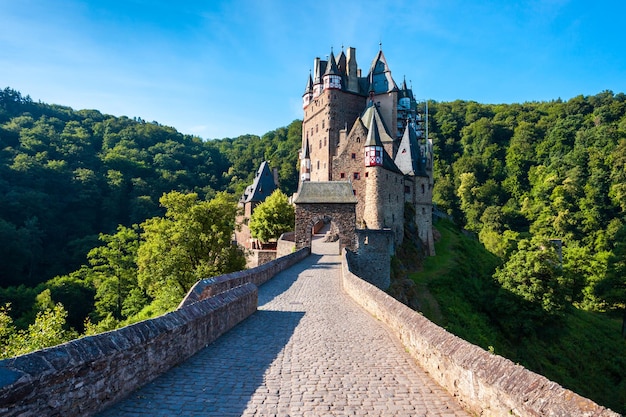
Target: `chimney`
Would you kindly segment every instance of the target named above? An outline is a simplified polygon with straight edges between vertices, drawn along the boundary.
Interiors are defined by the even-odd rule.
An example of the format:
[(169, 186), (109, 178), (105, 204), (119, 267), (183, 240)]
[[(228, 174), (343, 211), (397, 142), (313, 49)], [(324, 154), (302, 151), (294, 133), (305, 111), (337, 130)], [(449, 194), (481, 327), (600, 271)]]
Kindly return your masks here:
[(347, 78), (348, 80), (347, 91), (358, 92), (358, 77), (360, 77), (360, 71), (357, 64), (356, 57), (356, 49), (350, 46), (347, 50)]

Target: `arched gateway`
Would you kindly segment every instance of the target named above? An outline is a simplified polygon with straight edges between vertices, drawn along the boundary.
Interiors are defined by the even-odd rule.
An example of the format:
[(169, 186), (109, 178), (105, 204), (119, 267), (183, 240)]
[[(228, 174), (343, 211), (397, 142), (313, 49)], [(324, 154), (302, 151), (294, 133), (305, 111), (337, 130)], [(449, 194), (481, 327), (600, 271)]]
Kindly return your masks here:
[(332, 224), (331, 233), (338, 235), (341, 248), (355, 249), (356, 243), (356, 208), (357, 201), (350, 182), (340, 181), (315, 182), (305, 181), (300, 184), (300, 188), (294, 202), (296, 207), (295, 214), (295, 229), (296, 249), (311, 246), (311, 238), (314, 226), (320, 222)]

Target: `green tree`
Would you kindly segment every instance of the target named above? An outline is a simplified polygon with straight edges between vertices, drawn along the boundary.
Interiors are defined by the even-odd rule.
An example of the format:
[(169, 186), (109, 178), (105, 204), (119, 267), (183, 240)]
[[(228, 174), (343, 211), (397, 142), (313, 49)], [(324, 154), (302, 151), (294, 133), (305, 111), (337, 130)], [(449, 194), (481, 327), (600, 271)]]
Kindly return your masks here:
[(606, 277), (598, 282), (595, 287), (595, 294), (607, 303), (609, 310), (622, 310), (622, 336), (626, 338), (626, 227), (623, 227), (616, 236), (617, 242), (610, 256), (609, 255)]
[(572, 299), (572, 282), (563, 273), (561, 263), (555, 246), (546, 239), (536, 239), (532, 241), (523, 238), (518, 245), (518, 249), (501, 268), (498, 268), (494, 276), (503, 289), (509, 291), (534, 305), (549, 315), (560, 314)]
[(3, 337), (0, 340), (0, 354), (3, 358), (16, 356), (31, 352), (40, 349), (57, 345), (78, 337), (78, 333), (71, 329), (67, 329), (66, 323), (67, 313), (62, 304), (58, 303), (54, 304), (50, 294), (50, 290), (44, 290), (37, 298), (37, 304), (40, 311), (38, 312), (34, 323), (29, 326), (27, 330), (16, 330), (13, 326), (12, 319), (8, 316), (9, 305), (0, 309), (0, 333)]
[[(89, 252), (88, 257), (91, 268), (91, 277), (96, 288), (95, 303), (95, 310), (100, 317), (106, 317), (109, 313), (118, 321), (129, 316), (123, 312), (138, 311), (144, 306), (125, 307), (125, 301), (131, 292), (138, 286), (137, 271), (137, 253), (139, 246), (139, 231), (137, 226), (131, 228), (120, 225), (114, 235), (100, 234), (100, 240), (104, 244), (93, 249)], [(137, 301), (142, 300), (135, 295), (133, 299)], [(144, 297), (143, 302), (148, 300)]]
[(0, 359), (6, 358), (11, 356), (11, 349), (10, 342), (14, 336), (16, 332), (15, 326), (13, 324), (13, 320), (9, 313), (11, 304), (6, 304), (0, 307)]
[(174, 308), (194, 283), (201, 279), (242, 269), (245, 267), (245, 258), (242, 252), (232, 244), (232, 235), (235, 224), (236, 204), (223, 193), (218, 193), (216, 197), (210, 201), (199, 201), (196, 193), (184, 194), (175, 191), (163, 195), (160, 200), (161, 204), (166, 210), (165, 218), (153, 218), (143, 222), (143, 241), (138, 250), (138, 278), (140, 286), (152, 297), (156, 299), (163, 310)]
[(553, 244), (546, 239), (522, 239), (518, 244), (518, 250), (512, 254), (506, 263), (497, 269), (493, 276), (500, 287), (495, 298), (495, 304), (494, 317), (511, 340), (516, 340), (535, 333), (540, 327), (550, 323), (558, 323), (563, 316), (566, 308), (571, 302), (573, 289), (572, 277), (563, 273), (559, 257)]
[(289, 231), (293, 231), (295, 226), (295, 212), (294, 207), (290, 204), (287, 196), (281, 190), (276, 190), (263, 202), (256, 206), (251, 216), (249, 225), (252, 237), (256, 238), (265, 243), (279, 238), (281, 234)]

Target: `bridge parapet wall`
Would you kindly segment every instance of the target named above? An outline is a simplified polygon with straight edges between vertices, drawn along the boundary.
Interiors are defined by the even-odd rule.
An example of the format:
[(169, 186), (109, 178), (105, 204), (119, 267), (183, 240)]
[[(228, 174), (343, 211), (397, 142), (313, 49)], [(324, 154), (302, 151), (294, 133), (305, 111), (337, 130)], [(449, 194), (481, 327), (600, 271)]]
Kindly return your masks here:
[(280, 272), (299, 262), (310, 254), (310, 248), (307, 247), (254, 268), (235, 272), (201, 280), (194, 285), (180, 304), (179, 308), (190, 305), (202, 300), (216, 295), (235, 287), (249, 283), (259, 286), (266, 282)]
[(620, 417), (616, 413), (553, 382), (502, 357), (488, 352), (448, 332), (356, 275), (350, 271), (344, 249), (342, 263), (342, 281), (344, 290), (361, 306), (388, 326), (397, 336), (420, 366), (430, 374), (432, 378), (451, 393), (469, 410), (481, 416), (502, 416), (507, 415), (523, 417), (549, 416), (556, 417), (586, 416), (601, 417)]
[(156, 318), (144, 321), (102, 334), (80, 338), (58, 346), (0, 361), (0, 415), (25, 417), (32, 416), (87, 416), (92, 415), (121, 399), (140, 386), (149, 382), (165, 371), (188, 358), (256, 311), (258, 300), (258, 288), (252, 284), (247, 284)]

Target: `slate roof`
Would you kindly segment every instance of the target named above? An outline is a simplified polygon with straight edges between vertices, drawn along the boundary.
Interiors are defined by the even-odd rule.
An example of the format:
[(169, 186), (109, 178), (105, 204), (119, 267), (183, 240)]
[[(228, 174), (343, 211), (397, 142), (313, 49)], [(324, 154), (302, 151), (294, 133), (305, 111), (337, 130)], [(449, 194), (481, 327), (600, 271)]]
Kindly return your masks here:
[(241, 197), (240, 202), (244, 203), (249, 202), (263, 202), (271, 193), (278, 188), (274, 180), (274, 176), (270, 170), (269, 165), (267, 161), (263, 161), (260, 166), (254, 179), (252, 185), (248, 186)]
[(383, 146), (383, 143), (389, 142), (393, 142), (393, 140), (388, 133), (378, 109), (374, 104), (366, 110), (361, 118), (365, 126), (368, 130), (367, 138), (364, 146), (379, 146), (383, 147), (383, 168), (393, 172), (402, 173), (390, 155), (386, 151)]
[(331, 50), (328, 62), (328, 65), (326, 66), (326, 70), (323, 75), (339, 75), (339, 71), (336, 62), (333, 52)]
[(388, 134), (388, 129), (378, 109), (375, 105), (369, 105), (360, 117), (363, 123), (368, 130), (370, 130), (374, 118), (379, 128), (380, 139), (383, 144), (386, 143), (393, 142), (393, 138)]
[(369, 75), (371, 75), (370, 88), (372, 88), (377, 94), (385, 92), (397, 91), (398, 87), (393, 79), (385, 57), (381, 48), (372, 62), (370, 69)]
[(427, 176), (426, 171), (426, 157), (420, 144), (417, 137), (417, 133), (413, 124), (409, 123), (405, 129), (395, 160), (396, 164), (403, 174), (415, 176)]
[(356, 204), (357, 200), (353, 191), (352, 184), (348, 181), (329, 181), (319, 182), (304, 181), (300, 185), (297, 197), (294, 201), (295, 204), (318, 203), (334, 204), (343, 203)]
[(303, 155), (303, 159), (310, 159), (309, 143), (308, 136), (305, 138), (305, 142)]

